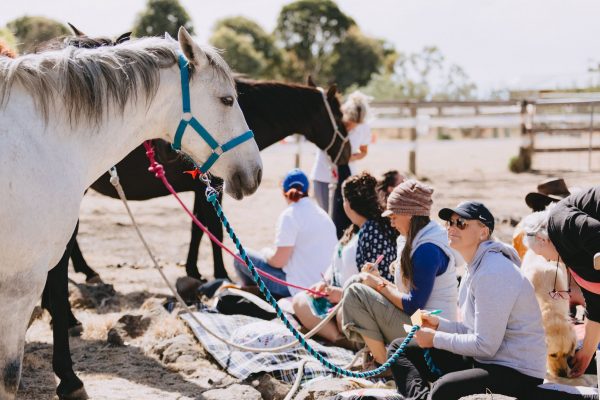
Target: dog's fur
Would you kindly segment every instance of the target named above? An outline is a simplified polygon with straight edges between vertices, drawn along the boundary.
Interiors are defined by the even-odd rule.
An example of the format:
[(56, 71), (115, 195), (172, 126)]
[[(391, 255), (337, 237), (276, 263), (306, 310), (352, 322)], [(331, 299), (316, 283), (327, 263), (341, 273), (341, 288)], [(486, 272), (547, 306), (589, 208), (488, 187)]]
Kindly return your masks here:
[[(542, 314), (543, 323), (546, 335), (547, 355), (547, 369), (550, 374), (560, 377), (567, 377), (571, 371), (567, 361), (574, 355), (576, 344), (576, 335), (569, 318), (569, 297), (553, 299), (549, 294), (553, 288), (556, 271), (556, 264), (547, 261), (529, 249), (523, 258), (522, 267), (523, 274), (527, 277), (534, 286), (536, 295)], [(556, 282), (556, 290), (568, 290), (568, 275), (565, 267), (560, 265)]]

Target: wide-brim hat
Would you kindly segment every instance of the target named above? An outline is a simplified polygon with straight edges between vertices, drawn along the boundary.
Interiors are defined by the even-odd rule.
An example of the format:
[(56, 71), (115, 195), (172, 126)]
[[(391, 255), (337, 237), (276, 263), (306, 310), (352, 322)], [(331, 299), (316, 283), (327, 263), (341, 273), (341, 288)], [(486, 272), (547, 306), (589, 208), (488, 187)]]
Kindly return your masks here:
[(560, 201), (571, 194), (563, 178), (550, 178), (540, 183), (537, 187), (537, 192), (531, 192), (526, 195), (525, 200), (526, 204), (534, 211), (540, 211), (545, 209), (551, 203)]

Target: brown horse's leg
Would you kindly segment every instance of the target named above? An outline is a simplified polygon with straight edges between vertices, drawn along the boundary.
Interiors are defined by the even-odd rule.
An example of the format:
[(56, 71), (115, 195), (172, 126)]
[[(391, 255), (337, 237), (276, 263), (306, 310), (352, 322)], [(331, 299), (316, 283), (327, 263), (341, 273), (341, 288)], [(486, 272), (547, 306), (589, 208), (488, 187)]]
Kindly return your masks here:
[[(200, 242), (202, 238), (203, 234), (202, 230), (192, 221), (191, 228), (191, 236), (187, 259), (186, 262), (186, 272), (187, 276), (200, 280), (203, 280), (198, 270), (197, 264)], [(202, 224), (206, 223), (203, 219), (202, 208), (206, 207), (206, 203), (202, 190), (195, 191), (195, 196), (193, 212), (196, 217)]]
[(68, 267), (68, 261), (77, 231), (77, 227), (60, 261), (53, 269), (48, 272), (48, 278), (43, 297), (45, 303), (49, 306), (49, 310), (52, 317), (53, 325), (53, 356), (52, 363), (55, 374), (59, 377), (60, 381), (57, 390), (58, 398), (81, 399), (86, 399), (87, 395), (83, 387), (83, 383), (75, 374), (73, 370), (69, 342), (69, 321), (70, 305), (68, 301), (68, 281), (67, 277)]
[(84, 273), (86, 276), (86, 282), (91, 283), (100, 283), (101, 281), (99, 274), (90, 267), (83, 256), (75, 235), (71, 240), (73, 242), (72, 244), (71, 258), (75, 272), (80, 273)]

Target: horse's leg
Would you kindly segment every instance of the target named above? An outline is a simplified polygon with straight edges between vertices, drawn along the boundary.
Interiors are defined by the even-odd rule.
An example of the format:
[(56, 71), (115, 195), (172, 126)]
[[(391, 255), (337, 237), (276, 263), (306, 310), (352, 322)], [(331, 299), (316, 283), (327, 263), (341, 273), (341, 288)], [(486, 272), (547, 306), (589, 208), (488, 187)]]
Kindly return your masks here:
[[(39, 266), (26, 271), (22, 271), (9, 275), (2, 275), (0, 283), (0, 399), (14, 399), (19, 385), (21, 375), (23, 355), (25, 340), (25, 335), (32, 312), (40, 296), (45, 280), (47, 267)], [(0, 264), (0, 270), (4, 270)]]
[(83, 256), (75, 235), (71, 240), (73, 242), (72, 245), (71, 258), (75, 272), (80, 273), (84, 273), (86, 277), (86, 282), (91, 283), (97, 283), (101, 282), (101, 280), (98, 273), (92, 269), (91, 269)]
[[(202, 238), (203, 234), (202, 230), (192, 221), (191, 228), (191, 236), (187, 259), (186, 262), (186, 272), (187, 276), (200, 280), (203, 280), (198, 270), (197, 264), (200, 242)], [(196, 190), (195, 195), (193, 212), (196, 217), (204, 224), (203, 216), (201, 211), (202, 207), (206, 207), (206, 201), (202, 192), (202, 190)]]
[(77, 232), (77, 226), (72, 237), (60, 261), (53, 269), (48, 272), (48, 278), (46, 288), (44, 292), (44, 301), (48, 304), (53, 323), (53, 356), (52, 363), (55, 374), (59, 377), (60, 382), (56, 391), (60, 399), (86, 399), (87, 395), (83, 386), (83, 382), (76, 376), (73, 370), (69, 342), (69, 328), (70, 318), (74, 318), (71, 312), (70, 305), (68, 299), (68, 262)]

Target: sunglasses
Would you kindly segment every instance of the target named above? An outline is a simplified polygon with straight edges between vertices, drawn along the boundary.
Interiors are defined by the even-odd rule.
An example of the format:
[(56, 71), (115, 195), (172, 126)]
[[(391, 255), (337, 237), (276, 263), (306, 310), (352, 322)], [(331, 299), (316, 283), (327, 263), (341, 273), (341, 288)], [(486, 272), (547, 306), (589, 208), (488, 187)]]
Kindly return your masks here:
[(446, 222), (446, 226), (447, 228), (455, 226), (460, 230), (464, 230), (468, 226), (468, 222), (464, 219), (463, 218), (459, 218), (455, 220), (447, 220)]
[(557, 260), (554, 282), (553, 290), (549, 292), (548, 293), (551, 298), (556, 300), (556, 299), (560, 298), (564, 300), (566, 300), (570, 298), (571, 289), (570, 288), (571, 277), (570, 272), (569, 274), (567, 270), (568, 278), (568, 290), (556, 290), (557, 276), (559, 267), (560, 257)]

